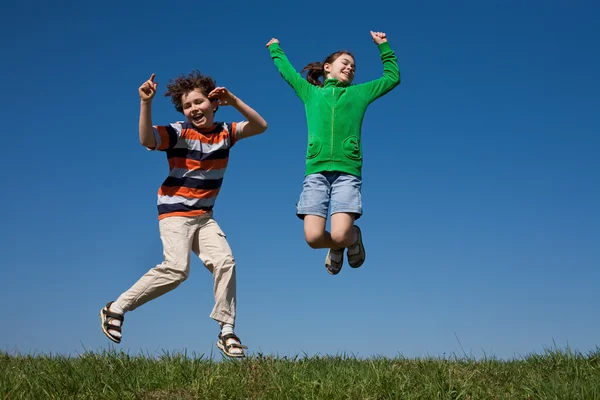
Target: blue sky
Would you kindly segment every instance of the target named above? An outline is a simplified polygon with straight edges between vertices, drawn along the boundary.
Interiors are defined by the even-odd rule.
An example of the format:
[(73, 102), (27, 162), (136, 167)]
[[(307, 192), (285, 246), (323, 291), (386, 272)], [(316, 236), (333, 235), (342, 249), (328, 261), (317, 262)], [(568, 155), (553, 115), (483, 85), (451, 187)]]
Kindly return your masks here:
[[(253, 2), (172, 2), (102, 3), (62, 2), (60, 6), (39, 2), (3, 4), (0, 43), (3, 90), (0, 106), (5, 152), (0, 160), (5, 209), (0, 230), (2, 283), (0, 350), (68, 354), (111, 347), (99, 328), (98, 310), (162, 260), (155, 195), (168, 170), (165, 154), (147, 152), (138, 142), (139, 85), (154, 71), (160, 88), (153, 109), (154, 123), (165, 124), (182, 118), (162, 94), (169, 78), (199, 68), (255, 108), (270, 123), (266, 134), (240, 142), (233, 152), (214, 215), (227, 235), (238, 264), (238, 317), (236, 331), (252, 352), (281, 355), (346, 353), (364, 357), (376, 355), (412, 357), (461, 353), (510, 357), (541, 351), (554, 344), (586, 352), (597, 347), (599, 297), (596, 290), (600, 277), (600, 168), (598, 164), (600, 123), (600, 56), (597, 50), (599, 6), (588, 0), (575, 3), (519, 1), (411, 3), (383, 2), (374, 7), (354, 0), (311, 11), (309, 3), (295, 2), (280, 6), (261, 0)], [(264, 43), (276, 36), (297, 69), (338, 49), (350, 49), (357, 58), (356, 83), (377, 78), (383, 69), (368, 30), (385, 31), (399, 60), (403, 84), (370, 106), (363, 125), (364, 174), (362, 227), (368, 259), (358, 271), (346, 266), (338, 276), (327, 275), (323, 263), (326, 251), (308, 248), (294, 207), (301, 190), (307, 134), (303, 106), (273, 66)], [(194, 257), (190, 276), (183, 286), (127, 315), (121, 349), (133, 353), (187, 350), (198, 355), (216, 353), (217, 324), (208, 317), (213, 305), (211, 276)], [(238, 120), (240, 115), (230, 108), (220, 108), (219, 119)]]

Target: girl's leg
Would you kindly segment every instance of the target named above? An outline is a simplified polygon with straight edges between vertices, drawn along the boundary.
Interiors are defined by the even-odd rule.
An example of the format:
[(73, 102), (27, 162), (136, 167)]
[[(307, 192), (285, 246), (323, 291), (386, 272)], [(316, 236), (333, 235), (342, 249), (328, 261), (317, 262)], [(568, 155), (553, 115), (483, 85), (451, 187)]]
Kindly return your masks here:
[(332, 239), (336, 246), (343, 248), (347, 248), (347, 254), (348, 262), (351, 267), (357, 268), (361, 266), (365, 259), (365, 253), (360, 228), (354, 224), (355, 220), (359, 218), (362, 214), (362, 198), (361, 194), (362, 184), (362, 177), (341, 173), (332, 183), (331, 188), (331, 210), (332, 216), (331, 231)]
[(328, 248), (329, 250), (326, 257), (325, 264), (326, 269), (330, 274), (335, 275), (339, 273), (343, 264), (343, 247), (339, 246), (332, 238), (332, 234), (326, 231), (325, 227), (326, 223), (326, 219), (322, 217), (313, 215), (306, 215), (304, 221), (304, 226), (306, 241), (311, 247), (316, 249), (323, 248)]
[(316, 215), (305, 215), (304, 220), (304, 230), (305, 238), (309, 246), (315, 249), (326, 248), (332, 248), (338, 249), (342, 247), (337, 245), (332, 239), (332, 235), (326, 229), (326, 218)]
[(297, 216), (304, 220), (304, 231), (307, 244), (311, 247), (316, 249), (321, 248), (329, 248), (334, 245), (331, 240), (331, 235), (325, 230), (330, 200), (331, 186), (326, 174), (320, 173), (306, 175), (303, 184), (303, 189), (297, 207)]
[(340, 212), (331, 215), (331, 234), (325, 232), (330, 239), (326, 246), (329, 250), (326, 256), (325, 263), (326, 270), (332, 275), (336, 275), (341, 271), (343, 264), (344, 249), (348, 246), (353, 243), (353, 237), (354, 233), (353, 224), (355, 218), (354, 214)]
[(357, 239), (357, 233), (354, 227), (354, 222), (356, 218), (356, 213), (337, 212), (331, 216), (331, 236), (333, 245), (337, 248), (345, 248), (355, 243)]
[(343, 248), (347, 248), (347, 256), (349, 265), (354, 268), (358, 268), (364, 263), (366, 256), (362, 239), (362, 234), (360, 229), (354, 222), (356, 218), (356, 214), (346, 213), (341, 212), (332, 215), (332, 238), (335, 244)]

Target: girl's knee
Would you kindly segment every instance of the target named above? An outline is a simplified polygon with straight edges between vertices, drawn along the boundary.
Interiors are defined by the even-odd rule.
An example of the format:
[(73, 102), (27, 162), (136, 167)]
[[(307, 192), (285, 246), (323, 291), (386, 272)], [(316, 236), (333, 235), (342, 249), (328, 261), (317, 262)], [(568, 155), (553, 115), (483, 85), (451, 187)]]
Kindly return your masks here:
[(324, 239), (325, 233), (324, 231), (321, 231), (317, 229), (307, 230), (305, 228), (305, 239), (308, 245), (312, 248), (319, 248), (319, 246)]
[(348, 227), (343, 229), (338, 229), (332, 230), (331, 235), (332, 241), (339, 247), (347, 247), (353, 244), (353, 227), (352, 225)]
[(307, 215), (304, 220), (304, 229), (305, 239), (308, 245), (313, 248), (317, 248), (322, 247), (322, 243), (325, 239), (325, 229), (326, 221), (324, 218), (312, 215)]

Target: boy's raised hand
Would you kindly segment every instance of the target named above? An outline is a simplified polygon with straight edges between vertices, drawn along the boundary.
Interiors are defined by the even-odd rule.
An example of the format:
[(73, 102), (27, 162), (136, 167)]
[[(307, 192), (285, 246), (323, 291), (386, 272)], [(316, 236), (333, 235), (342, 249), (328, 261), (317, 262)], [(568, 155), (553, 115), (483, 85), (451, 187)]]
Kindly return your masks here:
[(272, 38), (266, 45), (267, 49), (271, 44), (275, 43), (279, 43), (279, 40), (275, 38)]
[(220, 105), (226, 106), (231, 105), (235, 102), (236, 98), (233, 94), (223, 87), (217, 87), (209, 93), (208, 98), (211, 99), (218, 99)]
[(370, 31), (371, 36), (373, 41), (378, 45), (382, 43), (387, 42), (386, 34), (383, 32), (378, 32)]
[(157, 84), (158, 83), (154, 82), (155, 75), (156, 74), (152, 73), (151, 77), (139, 87), (139, 93), (140, 97), (143, 102), (147, 102), (152, 100), (156, 93)]

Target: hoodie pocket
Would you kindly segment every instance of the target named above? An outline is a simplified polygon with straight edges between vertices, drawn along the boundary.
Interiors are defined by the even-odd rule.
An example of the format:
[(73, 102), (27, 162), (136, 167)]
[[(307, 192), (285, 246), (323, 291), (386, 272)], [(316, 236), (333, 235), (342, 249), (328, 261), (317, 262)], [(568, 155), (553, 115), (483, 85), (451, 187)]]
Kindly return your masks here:
[(322, 144), (319, 138), (315, 136), (311, 135), (308, 140), (308, 144), (306, 158), (309, 159), (315, 158), (321, 151), (322, 148)]
[(359, 138), (355, 136), (350, 136), (343, 141), (343, 152), (346, 157), (353, 160), (362, 160), (362, 155)]

